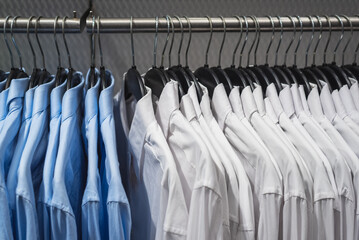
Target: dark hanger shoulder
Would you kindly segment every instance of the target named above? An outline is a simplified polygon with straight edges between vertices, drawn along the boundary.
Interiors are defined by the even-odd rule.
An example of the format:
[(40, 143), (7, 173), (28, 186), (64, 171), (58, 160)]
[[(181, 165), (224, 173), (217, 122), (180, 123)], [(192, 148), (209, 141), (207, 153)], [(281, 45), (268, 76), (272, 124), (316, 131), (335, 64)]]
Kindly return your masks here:
[(206, 87), (207, 87), (209, 94), (210, 97), (212, 97), (214, 89), (220, 82), (217, 76), (208, 66), (209, 65), (204, 65), (206, 66), (201, 67), (196, 70), (194, 74), (197, 78), (201, 84), (202, 84)]
[(125, 85), (124, 89), (125, 95), (125, 99), (128, 99), (133, 95), (137, 101), (141, 99), (146, 93), (146, 89), (141, 76), (135, 66), (134, 66), (128, 70), (125, 76)]
[(232, 83), (229, 77), (224, 70), (220, 67), (212, 67), (211, 70), (217, 75), (219, 82), (223, 84), (227, 93), (228, 96), (230, 92), (233, 87)]

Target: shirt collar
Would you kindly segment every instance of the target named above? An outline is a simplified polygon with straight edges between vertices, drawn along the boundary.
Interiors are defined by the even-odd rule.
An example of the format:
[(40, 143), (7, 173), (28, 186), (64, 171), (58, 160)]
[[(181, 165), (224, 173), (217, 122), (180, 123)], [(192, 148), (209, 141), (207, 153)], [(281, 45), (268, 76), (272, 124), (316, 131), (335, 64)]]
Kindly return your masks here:
[(227, 116), (232, 110), (230, 103), (225, 90), (223, 84), (220, 84), (215, 87), (212, 98), (212, 101), (213, 113), (221, 129), (225, 128), (224, 127)]
[(272, 121), (276, 124), (280, 123), (279, 122), (279, 119), (273, 108), (273, 107), (269, 98), (268, 97), (264, 99), (265, 106), (266, 110), (266, 113)]
[(13, 99), (18, 98), (23, 98), (28, 87), (29, 81), (31, 79), (27, 78), (19, 78), (17, 79), (12, 79), (11, 82), (8, 95), (7, 102), (7, 106)]
[(343, 103), (348, 114), (350, 114), (357, 111), (356, 107), (355, 106), (354, 101), (352, 97), (351, 93), (348, 87), (345, 83), (339, 91), (340, 97)]
[(3, 81), (0, 82), (0, 92), (4, 90), (6, 83), (7, 78), (4, 78)]
[[(300, 99), (302, 104), (300, 105), (302, 106), (304, 111), (305, 111), (307, 115), (311, 115), (311, 112), (310, 112), (307, 100), (307, 97), (306, 97), (303, 85), (299, 85), (298, 87)], [(317, 93), (319, 98), (319, 94), (318, 91), (317, 86), (313, 86), (312, 88), (313, 90), (315, 87), (316, 95)], [(309, 96), (311, 92), (310, 92), (308, 96)]]
[[(317, 119), (323, 116), (324, 114), (320, 100), (319, 91), (318, 93), (318, 89), (316, 86), (312, 88), (309, 94), (307, 99), (308, 105), (310, 109), (310, 113)], [(304, 92), (304, 89), (303, 90)]]
[(194, 84), (192, 83), (188, 90), (188, 94), (190, 97), (192, 101), (195, 112), (198, 118), (202, 115), (201, 107), (200, 106), (200, 102), (199, 104), (198, 99), (196, 89)]
[(342, 119), (346, 117), (347, 115), (346, 111), (340, 96), (339, 91), (335, 89), (332, 93), (333, 101), (335, 106), (336, 112)]
[(256, 87), (253, 91), (253, 95), (256, 102), (256, 104), (258, 111), (261, 116), (265, 115), (266, 111), (265, 109), (265, 105), (263, 97), (263, 94), (261, 86), (256, 86)]
[(6, 103), (9, 91), (9, 89), (6, 89), (0, 92), (0, 120), (2, 120), (6, 117), (8, 110), (7, 105)]
[(159, 100), (157, 106), (156, 118), (163, 131), (166, 138), (168, 137), (169, 124), (171, 116), (174, 111), (179, 110), (178, 82), (172, 80), (166, 84), (162, 92)]
[(295, 112), (298, 114), (304, 111), (303, 107), (299, 90), (298, 85), (295, 83), (291, 85), (291, 90)]
[[(97, 75), (98, 71), (99, 70), (95, 69), (95, 75), (96, 79), (95, 86), (89, 88), (86, 93), (85, 100), (85, 121), (86, 123), (90, 121), (92, 117), (98, 114), (99, 98), (99, 94), (100, 78), (98, 74)], [(89, 86), (90, 70), (87, 72), (85, 84), (85, 89)]]
[(40, 85), (36, 88), (34, 95), (34, 101), (33, 110), (33, 114), (43, 111), (50, 106), (50, 95), (51, 91), (55, 85), (55, 80), (54, 76), (51, 76), (51, 81), (48, 82)]
[(84, 79), (82, 73), (76, 71), (73, 75), (72, 81), (79, 81), (80, 83), (73, 87), (67, 90), (64, 94), (62, 101), (63, 108), (62, 111), (62, 119), (64, 120), (76, 114), (78, 108), (83, 100)]
[(279, 98), (280, 100), (285, 113), (290, 118), (295, 114), (295, 110), (294, 106), (293, 99), (289, 85), (287, 85), (280, 91), (279, 96)]
[(36, 86), (32, 88), (27, 90), (25, 94), (24, 101), (23, 115), (23, 119), (28, 119), (32, 117), (33, 103), (34, 93), (35, 91), (38, 86)]
[(244, 118), (245, 116), (245, 115), (243, 110), (242, 101), (240, 97), (240, 93), (239, 88), (238, 86), (234, 86), (231, 91), (229, 95), (229, 98), (231, 106), (233, 111), (240, 120)]
[(186, 94), (182, 96), (181, 103), (180, 102), (181, 111), (188, 121), (190, 122), (197, 117), (196, 112), (194, 108), (193, 103), (189, 94)]
[(67, 79), (61, 84), (53, 89), (50, 95), (50, 100), (51, 118), (59, 116), (60, 113), (61, 115), (62, 109), (62, 99), (65, 92), (66, 91)]
[(327, 84), (325, 83), (322, 88), (320, 95), (321, 104), (325, 115), (330, 121), (333, 121), (335, 117), (336, 113), (336, 112), (332, 96), (330, 92)]
[(105, 74), (106, 82), (110, 82), (110, 85), (104, 89), (101, 90), (99, 100), (99, 106), (102, 106), (99, 108), (100, 118), (100, 123), (102, 123), (108, 116), (113, 114), (113, 95), (115, 83), (115, 80), (111, 71), (107, 70), (106, 70)]
[(273, 83), (272, 83), (267, 87), (266, 91), (266, 95), (268, 99), (269, 99), (273, 110), (272, 114), (274, 113), (279, 120), (279, 117), (283, 112), (284, 111), (279, 98), (275, 87)]
[(215, 118), (214, 117), (211, 108), (211, 104), (208, 91), (207, 88), (200, 84), (200, 85), (202, 89), (203, 94), (200, 105), (202, 113), (206, 122), (208, 122), (213, 121), (211, 120)]
[(257, 111), (258, 111), (256, 103), (252, 92), (250, 86), (248, 86), (244, 88), (241, 94), (241, 98), (243, 103), (243, 108), (245, 115), (247, 119), (250, 119), (253, 113)]

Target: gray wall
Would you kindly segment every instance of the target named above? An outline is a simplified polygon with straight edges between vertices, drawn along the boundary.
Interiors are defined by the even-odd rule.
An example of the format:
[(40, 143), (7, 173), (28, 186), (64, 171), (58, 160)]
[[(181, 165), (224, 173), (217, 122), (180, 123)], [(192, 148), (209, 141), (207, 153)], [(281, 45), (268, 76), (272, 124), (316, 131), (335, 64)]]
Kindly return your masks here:
[[(169, 15), (190, 16), (215, 16), (252, 15), (261, 16), (270, 15), (274, 16), (297, 15), (304, 16), (309, 15), (338, 14), (355, 15), (359, 8), (359, 0), (320, 0), (316, 1), (300, 0), (275, 1), (271, 0), (246, 0), (238, 1), (230, 0), (204, 1), (184, 0), (180, 1), (158, 0), (147, 1), (143, 0), (120, 1), (110, 0), (105, 1), (93, 0), (95, 14), (104, 17), (151, 17)], [(72, 11), (76, 9), (79, 17), (88, 8), (88, 0), (59, 0), (55, 1), (43, 0), (0, 0), (0, 16), (4, 17), (8, 15), (27, 17), (31, 15), (48, 17), (63, 16), (72, 16)], [(101, 34), (105, 66), (113, 72), (117, 80), (121, 79), (123, 74), (131, 65), (130, 34)], [(71, 52), (73, 67), (78, 70), (86, 72), (89, 67), (90, 59), (90, 44), (88, 36), (85, 32), (81, 34), (66, 35)], [(141, 73), (151, 67), (153, 61), (152, 53), (154, 34), (135, 34), (136, 63)], [(204, 55), (208, 37), (207, 33), (193, 33), (189, 59), (189, 65), (194, 69), (204, 64)], [(49, 70), (54, 73), (57, 65), (57, 57), (52, 34), (44, 34), (39, 36), (45, 53), (46, 65)], [(33, 65), (31, 54), (26, 38), (26, 34), (14, 35), (23, 55), (24, 67), (30, 72)], [(239, 35), (235, 33), (228, 33), (222, 57), (222, 67), (231, 64), (232, 51)], [(222, 37), (221, 33), (214, 33), (213, 39), (210, 51), (209, 65), (217, 65), (219, 47)], [(0, 69), (6, 70), (10, 68), (9, 55), (1, 35), (0, 42)], [(260, 46), (258, 53), (258, 63), (263, 63), (265, 59), (265, 50), (270, 39), (270, 34), (262, 34)], [(299, 52), (298, 65), (302, 66), (304, 62), (304, 53), (311, 33), (305, 33)], [(352, 62), (354, 50), (356, 46), (359, 33), (355, 33), (353, 40), (349, 47), (346, 57), (347, 62)], [(284, 33), (284, 37), (278, 60), (279, 65), (283, 63), (283, 54), (286, 44), (291, 37), (291, 33)], [(331, 43), (329, 47), (329, 59), (332, 60), (332, 53), (340, 33), (333, 33)], [(62, 39), (58, 36), (61, 48), (63, 65), (68, 66)], [(269, 63), (274, 65), (274, 53), (279, 34), (277, 32), (275, 44), (270, 53)], [(172, 58), (173, 63), (177, 63), (176, 54), (179, 34), (177, 33)], [(166, 34), (159, 34), (159, 52), (161, 52)], [(317, 63), (322, 62), (322, 51), (324, 42), (321, 43)], [(288, 64), (293, 64), (293, 50), (288, 57)], [(40, 54), (36, 45), (37, 55), (37, 65), (41, 64)], [(247, 54), (243, 59), (243, 64), (247, 62)], [(339, 54), (344, 45), (343, 43), (338, 50)], [(341, 59), (340, 53), (337, 57), (339, 64)], [(311, 63), (312, 55), (310, 54), (309, 63)], [(181, 59), (184, 61), (184, 50)], [(346, 40), (349, 34), (346, 34), (344, 38)], [(165, 67), (168, 64), (166, 56)], [(187, 35), (183, 43), (186, 44)], [(158, 64), (161, 59), (158, 55)], [(16, 55), (15, 62), (19, 60)], [(236, 66), (239, 62), (237, 56)], [(250, 34), (250, 40), (254, 35)], [(325, 33), (323, 39), (327, 39)], [(33, 44), (35, 40), (33, 35)]]

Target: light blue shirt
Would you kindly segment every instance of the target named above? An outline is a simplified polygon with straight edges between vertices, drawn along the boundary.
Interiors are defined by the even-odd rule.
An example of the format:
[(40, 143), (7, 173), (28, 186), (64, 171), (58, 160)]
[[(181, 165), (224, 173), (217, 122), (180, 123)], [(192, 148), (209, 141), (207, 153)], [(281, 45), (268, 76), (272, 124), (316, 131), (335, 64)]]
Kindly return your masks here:
[(6, 102), (8, 94), (9, 89), (4, 90), (6, 83), (6, 79), (0, 82), (0, 134), (2, 129), (3, 123), (7, 114), (7, 107)]
[(53, 76), (50, 82), (39, 85), (35, 90), (34, 95), (32, 117), (32, 121), (27, 140), (22, 153), (18, 170), (18, 176), (16, 191), (16, 211), (17, 231), (19, 239), (39, 239), (39, 233), (36, 206), (36, 201), (39, 187), (41, 182), (43, 166), (48, 140), (48, 134), (50, 109), (50, 93), (55, 84), (55, 80)]
[[(96, 239), (100, 240), (102, 235), (101, 233), (100, 224), (102, 212), (101, 199), (100, 200), (101, 192), (101, 183), (98, 168), (98, 134), (99, 130), (98, 119), (98, 110), (99, 90), (100, 84), (98, 72), (96, 69), (96, 85), (88, 89), (85, 99), (85, 116), (83, 124), (85, 138), (84, 140), (88, 159), (87, 182), (84, 194), (82, 200), (82, 239)], [(89, 71), (86, 78), (86, 83), (88, 86)]]
[(17, 138), (16, 146), (7, 177), (6, 183), (7, 187), (8, 195), (8, 203), (10, 207), (12, 223), (12, 227), (15, 235), (17, 236), (16, 227), (16, 196), (17, 176), (17, 172), (20, 162), (21, 157), (28, 135), (30, 129), (32, 116), (33, 98), (36, 87), (26, 90), (24, 101), (24, 105), (22, 113), (22, 120), (20, 129)]
[(84, 145), (81, 132), (81, 126), (83, 119), (83, 110), (84, 80), (81, 73), (76, 72), (73, 77), (72, 81), (77, 84), (65, 92), (62, 101), (62, 117), (60, 131), (59, 149), (57, 154), (53, 182), (53, 197), (51, 203), (51, 224), (52, 238), (64, 240), (67, 239), (81, 239), (81, 232), (76, 229), (81, 226), (81, 202), (86, 181), (86, 161)]
[(130, 239), (131, 227), (131, 216), (129, 203), (121, 179), (119, 168), (119, 159), (118, 161), (115, 127), (115, 122), (113, 114), (113, 101), (114, 79), (110, 71), (106, 71), (106, 81), (110, 82), (110, 86), (102, 90), (100, 94), (99, 103), (100, 120), (101, 138), (103, 142), (101, 153), (101, 172), (103, 201), (104, 207), (107, 211), (105, 211), (105, 218), (101, 227), (105, 229), (108, 234), (104, 239)]
[(37, 210), (39, 225), (39, 229), (40, 239), (51, 239), (50, 207), (53, 191), (52, 186), (52, 182), (56, 160), (59, 142), (60, 132), (60, 127), (62, 112), (62, 99), (64, 94), (66, 90), (66, 86), (67, 80), (59, 86), (53, 89), (50, 96), (50, 103), (51, 117), (49, 127), (49, 136), (45, 159), (44, 161), (43, 176), (42, 182), (40, 186), (39, 195), (37, 206)]
[[(25, 92), (28, 86), (29, 78), (23, 78), (21, 79), (13, 79), (9, 88), (3, 91), (7, 93), (6, 104), (6, 110), (7, 114), (5, 119), (3, 122), (3, 129), (0, 135), (0, 157), (1, 161), (0, 182), (0, 192), (1, 206), (0, 215), (3, 222), (0, 226), (3, 226), (10, 229), (0, 235), (5, 236), (9, 236), (11, 229), (11, 213), (11, 209), (8, 208), (10, 200), (9, 195), (7, 192), (6, 180), (6, 176), (8, 172), (9, 164), (13, 154), (16, 143), (16, 139), (20, 125), (21, 121), (21, 115), (23, 110), (24, 98)], [(12, 233), (15, 233), (14, 228), (13, 229)], [(3, 232), (2, 228), (0, 232)], [(13, 237), (11, 235), (10, 239)]]

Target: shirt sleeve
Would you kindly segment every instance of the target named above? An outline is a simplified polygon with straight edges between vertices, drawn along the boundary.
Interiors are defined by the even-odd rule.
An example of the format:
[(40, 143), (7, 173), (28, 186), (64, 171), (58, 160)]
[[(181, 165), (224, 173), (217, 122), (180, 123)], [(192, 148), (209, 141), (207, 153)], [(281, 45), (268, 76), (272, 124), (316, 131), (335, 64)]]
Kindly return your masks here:
[(307, 202), (304, 198), (296, 197), (290, 197), (284, 201), (283, 212), (283, 222), (282, 220), (283, 238), (281, 239), (294, 239), (303, 240), (310, 239), (308, 236), (308, 209)]
[(223, 231), (222, 206), (222, 200), (220, 196), (215, 192), (207, 187), (203, 186), (198, 188), (193, 189), (193, 190), (189, 214), (189, 218), (187, 234), (187, 240), (208, 240), (223, 239)]
[(316, 224), (316, 227), (313, 227), (314, 231), (314, 235), (315, 239), (320, 239), (333, 240), (335, 239), (334, 226), (334, 203), (333, 199), (322, 199), (315, 202), (314, 203), (314, 212)]

